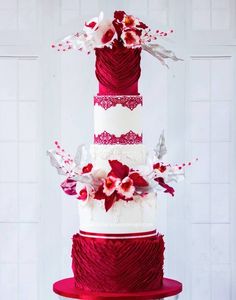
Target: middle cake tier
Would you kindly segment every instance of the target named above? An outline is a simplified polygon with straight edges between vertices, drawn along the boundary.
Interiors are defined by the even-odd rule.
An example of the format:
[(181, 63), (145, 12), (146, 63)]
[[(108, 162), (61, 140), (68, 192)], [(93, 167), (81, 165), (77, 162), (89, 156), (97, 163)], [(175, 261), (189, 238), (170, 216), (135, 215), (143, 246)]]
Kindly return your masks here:
[(142, 104), (143, 106), (142, 96), (138, 95), (103, 95), (103, 96), (94, 96), (94, 145), (91, 146), (91, 151), (92, 159), (97, 167), (103, 167), (105, 162), (110, 159), (118, 159), (122, 162), (128, 164), (133, 167), (145, 164), (146, 156), (146, 152), (144, 147), (142, 144)]

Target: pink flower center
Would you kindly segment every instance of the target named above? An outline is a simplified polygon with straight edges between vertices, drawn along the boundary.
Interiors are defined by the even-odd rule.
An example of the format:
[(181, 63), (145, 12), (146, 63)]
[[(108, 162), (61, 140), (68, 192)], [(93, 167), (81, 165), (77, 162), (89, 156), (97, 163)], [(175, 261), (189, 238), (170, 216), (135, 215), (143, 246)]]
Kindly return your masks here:
[(129, 191), (130, 187), (133, 185), (133, 181), (131, 179), (127, 179), (127, 180), (121, 183), (121, 188), (124, 189), (122, 190), (126, 192)]
[(114, 188), (115, 184), (115, 181), (108, 177), (105, 179), (105, 187), (106, 185), (107, 189), (111, 189)]

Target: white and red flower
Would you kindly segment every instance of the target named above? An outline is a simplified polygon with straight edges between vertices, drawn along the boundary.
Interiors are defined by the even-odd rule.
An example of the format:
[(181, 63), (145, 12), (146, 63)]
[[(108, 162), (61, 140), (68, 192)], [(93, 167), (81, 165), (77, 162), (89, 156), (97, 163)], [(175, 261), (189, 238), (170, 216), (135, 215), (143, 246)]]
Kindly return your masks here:
[(133, 28), (129, 29), (124, 29), (121, 35), (121, 39), (123, 40), (124, 46), (128, 48), (131, 47), (137, 46), (141, 44), (141, 31), (137, 29)]
[(106, 196), (109, 196), (114, 193), (117, 187), (120, 182), (120, 180), (112, 176), (108, 176), (108, 177), (104, 179), (103, 187), (103, 191)]
[(118, 186), (117, 189), (118, 194), (123, 198), (124, 196), (124, 200), (132, 200), (135, 190), (135, 188), (133, 184), (133, 180), (129, 177), (125, 177)]
[(113, 205), (115, 201), (119, 201), (121, 199), (127, 201), (132, 201), (135, 193), (136, 189), (140, 188), (144, 188), (148, 186), (148, 183), (138, 172), (134, 171), (127, 166), (116, 160), (108, 160), (111, 167), (111, 170), (108, 175), (95, 193), (95, 199), (100, 200), (105, 200), (105, 208), (107, 212)]
[(78, 195), (77, 198), (79, 200), (86, 201), (88, 198), (88, 192), (86, 187), (85, 187), (81, 189), (77, 195)]
[(95, 17), (93, 18), (87, 22), (85, 22), (84, 29), (85, 33), (89, 35), (90, 34), (98, 29), (99, 25), (103, 20), (104, 16), (104, 13), (102, 12), (101, 11), (98, 17)]

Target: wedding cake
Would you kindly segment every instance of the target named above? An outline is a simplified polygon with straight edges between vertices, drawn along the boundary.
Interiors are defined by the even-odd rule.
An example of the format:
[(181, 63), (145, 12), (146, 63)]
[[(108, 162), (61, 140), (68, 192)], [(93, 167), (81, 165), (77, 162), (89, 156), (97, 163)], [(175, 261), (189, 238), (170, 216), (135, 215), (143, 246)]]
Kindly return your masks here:
[(61, 186), (65, 193), (73, 196), (78, 200), (80, 225), (79, 232), (73, 236), (72, 257), (72, 265), (75, 286), (78, 290), (87, 292), (130, 293), (157, 290), (161, 288), (163, 279), (164, 247), (163, 235), (158, 232), (156, 223), (157, 215), (157, 195), (161, 190), (174, 196), (174, 189), (169, 185), (170, 181), (176, 180), (182, 175), (185, 164), (173, 166), (163, 162), (163, 157), (166, 152), (164, 135), (162, 134), (152, 157), (148, 156), (147, 150), (143, 144), (142, 119), (143, 97), (139, 94), (138, 83), (141, 72), (140, 66), (141, 52), (146, 50), (165, 65), (165, 59), (178, 60), (172, 51), (167, 50), (158, 44), (149, 43), (170, 33), (157, 30), (153, 35), (148, 26), (135, 17), (122, 11), (115, 11), (113, 20), (104, 20), (102, 14), (86, 23), (83, 31), (67, 37), (52, 46), (59, 51), (66, 51), (72, 49), (85, 50), (89, 53), (94, 50), (96, 55), (95, 72), (98, 82), (98, 92), (94, 97), (94, 141), (89, 150), (90, 155), (86, 156), (84, 146), (80, 145), (74, 158), (65, 153), (64, 149), (56, 142), (56, 149), (48, 151), (53, 166), (57, 168), (58, 173), (66, 177)]

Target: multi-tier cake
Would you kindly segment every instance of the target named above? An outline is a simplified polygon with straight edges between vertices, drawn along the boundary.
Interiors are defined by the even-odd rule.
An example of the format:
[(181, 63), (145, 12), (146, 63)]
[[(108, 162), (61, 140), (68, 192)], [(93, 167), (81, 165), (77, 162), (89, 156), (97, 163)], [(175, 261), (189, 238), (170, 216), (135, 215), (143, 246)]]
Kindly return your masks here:
[(83, 145), (79, 147), (74, 160), (67, 154), (56, 141), (56, 150), (49, 150), (51, 161), (61, 175), (65, 175), (67, 179), (60, 185), (65, 192), (78, 198), (80, 226), (79, 232), (73, 236), (72, 257), (72, 266), (74, 274), (75, 286), (82, 291), (93, 292), (132, 293), (161, 289), (163, 277), (164, 247), (163, 237), (157, 230), (156, 222), (157, 216), (156, 204), (158, 191), (162, 190), (174, 196), (174, 190), (168, 182), (175, 180), (182, 174), (182, 169), (186, 164), (172, 166), (163, 162), (162, 158), (166, 151), (163, 133), (153, 156), (147, 161), (147, 152), (143, 144), (142, 123), (141, 119), (143, 104), (143, 99), (138, 90), (138, 81), (141, 73), (140, 64), (142, 50), (146, 50), (165, 64), (165, 58), (177, 60), (173, 52), (166, 50), (158, 44), (149, 44), (149, 42), (169, 34), (160, 30), (151, 35), (149, 28), (138, 19), (121, 11), (115, 11), (113, 21), (103, 20), (103, 14), (85, 24), (84, 31), (68, 37), (53, 46), (60, 50), (81, 49), (89, 52), (94, 49), (96, 56), (96, 66), (95, 71), (99, 86), (97, 94), (94, 98), (94, 142), (90, 147), (91, 161), (85, 161)]

